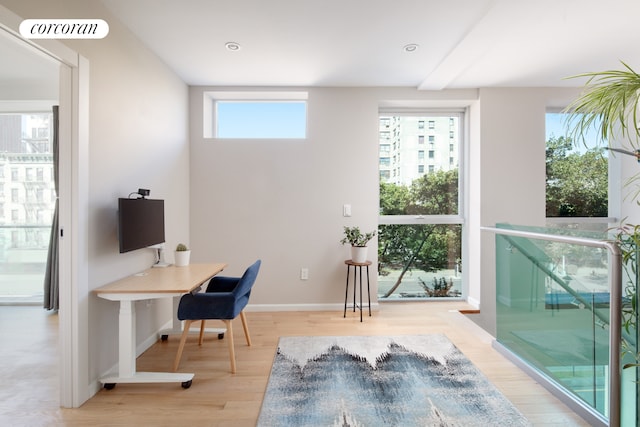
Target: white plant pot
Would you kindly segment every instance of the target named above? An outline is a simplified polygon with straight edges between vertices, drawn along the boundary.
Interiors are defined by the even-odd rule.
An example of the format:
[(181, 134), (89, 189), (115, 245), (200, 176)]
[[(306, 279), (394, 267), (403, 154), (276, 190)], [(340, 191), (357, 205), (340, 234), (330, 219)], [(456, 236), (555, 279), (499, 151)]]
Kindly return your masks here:
[(175, 251), (175, 265), (178, 266), (185, 266), (189, 265), (190, 259), (190, 250), (186, 250), (188, 251)]
[(364, 246), (365, 247), (352, 246), (351, 249), (351, 259), (353, 262), (360, 263), (365, 263), (367, 260), (367, 255), (368, 247)]

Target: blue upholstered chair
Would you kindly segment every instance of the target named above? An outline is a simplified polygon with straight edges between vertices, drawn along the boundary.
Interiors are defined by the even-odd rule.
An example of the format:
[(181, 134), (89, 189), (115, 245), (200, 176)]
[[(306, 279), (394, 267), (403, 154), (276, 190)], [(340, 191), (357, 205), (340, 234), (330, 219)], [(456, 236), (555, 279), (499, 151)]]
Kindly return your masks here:
[(203, 341), (205, 321), (215, 319), (222, 320), (226, 325), (231, 367), (231, 372), (235, 373), (236, 369), (232, 325), (231, 321), (239, 315), (241, 319), (247, 343), (250, 347), (251, 343), (245, 315), (243, 311), (249, 300), (251, 291), (257, 276), (262, 261), (258, 260), (245, 271), (242, 277), (235, 277), (215, 276), (209, 282), (205, 292), (191, 293), (182, 296), (178, 309), (178, 319), (185, 321), (179, 346), (173, 369), (177, 371), (181, 358), (187, 336), (192, 323), (196, 321), (201, 321), (199, 340), (199, 346)]

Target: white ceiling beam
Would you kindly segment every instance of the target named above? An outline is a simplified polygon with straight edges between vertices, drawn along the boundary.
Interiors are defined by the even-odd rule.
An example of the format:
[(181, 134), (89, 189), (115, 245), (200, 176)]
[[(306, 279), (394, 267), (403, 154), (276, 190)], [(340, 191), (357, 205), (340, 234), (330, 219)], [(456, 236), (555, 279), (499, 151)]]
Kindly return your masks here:
[(479, 16), (475, 23), (439, 64), (422, 82), (417, 88), (421, 90), (440, 90), (445, 88), (464, 72), (466, 71), (492, 47), (503, 36), (510, 33), (509, 26), (505, 27), (506, 23), (515, 23), (519, 14), (522, 13), (522, 3), (516, 2), (520, 11), (509, 6), (509, 2), (496, 0), (489, 3), (482, 16)]

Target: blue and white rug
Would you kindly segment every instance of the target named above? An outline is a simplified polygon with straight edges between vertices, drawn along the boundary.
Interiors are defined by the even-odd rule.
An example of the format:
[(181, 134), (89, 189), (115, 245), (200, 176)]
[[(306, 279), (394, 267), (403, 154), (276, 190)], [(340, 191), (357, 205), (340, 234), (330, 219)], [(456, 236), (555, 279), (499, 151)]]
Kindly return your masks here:
[(437, 426), (441, 427), (458, 426), (527, 426), (531, 425), (521, 414), (444, 335), (322, 337), (284, 337), (280, 339), (257, 425), (261, 427), (310, 426), (360, 427), (365, 426)]

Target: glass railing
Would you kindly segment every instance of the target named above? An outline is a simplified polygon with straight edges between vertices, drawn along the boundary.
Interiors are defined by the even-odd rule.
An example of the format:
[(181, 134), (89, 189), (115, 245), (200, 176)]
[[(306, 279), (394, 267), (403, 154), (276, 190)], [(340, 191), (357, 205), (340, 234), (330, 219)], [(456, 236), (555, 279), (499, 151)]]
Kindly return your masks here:
[(626, 378), (624, 414), (621, 421), (621, 367), (624, 362), (621, 357), (621, 332), (625, 345), (630, 345), (637, 355), (636, 330), (622, 328), (621, 314), (623, 306), (630, 307), (630, 297), (624, 294), (622, 287), (622, 258), (619, 247), (607, 234), (571, 229), (549, 229), (498, 224), (495, 228), (483, 228), (496, 234), (496, 340), (499, 347), (516, 356), (518, 362), (570, 406), (595, 425), (636, 425), (637, 398), (635, 376)]

